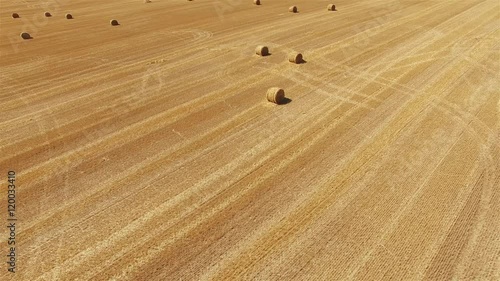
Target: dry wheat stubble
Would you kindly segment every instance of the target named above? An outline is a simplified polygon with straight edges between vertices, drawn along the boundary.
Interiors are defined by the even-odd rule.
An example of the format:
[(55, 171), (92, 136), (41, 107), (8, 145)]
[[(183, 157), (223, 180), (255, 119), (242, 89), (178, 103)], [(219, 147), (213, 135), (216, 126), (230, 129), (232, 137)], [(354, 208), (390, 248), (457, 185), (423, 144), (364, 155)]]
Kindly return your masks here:
[[(447, 112), (449, 111), (445, 108), (442, 108), (443, 103), (438, 103), (435, 105), (441, 108), (441, 109), (446, 111)], [(406, 93), (407, 87), (405, 87), (405, 90), (399, 91), (395, 91), (398, 93)], [(457, 113), (456, 111), (454, 112), (449, 112), (453, 115)], [(464, 126), (465, 125), (469, 124), (469, 122), (464, 122)], [(351, 69), (352, 71), (357, 72), (355, 69)], [(480, 138), (478, 139), (481, 139), (477, 134), (473, 133), (474, 134)], [(446, 103), (446, 101), (440, 100), (442, 102)], [(417, 90), (413, 90), (412, 88), (412, 92)], [(364, 73), (367, 74), (369, 73)], [(363, 76), (365, 76), (364, 74)], [(370, 76), (369, 74), (368, 76)], [(464, 113), (463, 111), (462, 113)]]
[[(37, 146), (47, 147), (47, 151), (56, 151), (52, 144), (53, 138), (51, 133), (55, 131), (59, 135), (65, 134), (61, 129), (61, 123), (53, 113), (41, 116), (35, 116), (28, 120), (28, 123), (33, 123), (36, 128), (33, 132), (32, 136), (40, 136), (41, 138), (38, 142)], [(25, 261), (27, 265), (22, 268), (26, 271), (26, 276), (35, 276), (47, 266), (49, 266), (44, 258), (44, 254), (43, 249), (27, 245), (24, 250), (30, 253), (29, 259)], [(58, 173), (58, 182), (65, 186), (69, 186), (72, 181), (70, 173), (74, 163), (66, 159), (56, 164), (51, 171), (46, 171), (46, 174)], [(38, 203), (34, 205), (29, 205), (33, 213), (42, 214), (48, 212), (48, 206), (53, 205), (53, 193), (48, 191), (43, 190), (36, 193)], [(55, 255), (59, 255), (63, 251), (62, 246), (62, 239), (55, 242), (52, 246)], [(18, 100), (27, 108), (33, 106), (33, 103), (25, 97), (21, 95)], [(53, 183), (49, 177), (39, 177), (37, 181), (47, 182), (43, 186), (50, 187)], [(28, 245), (37, 245), (45, 239), (41, 236), (36, 236), (34, 241)], [(64, 201), (72, 196), (70, 193), (64, 192), (59, 199)], [(64, 143), (62, 150), (71, 149), (71, 144)], [(26, 174), (27, 170), (18, 172), (21, 177)], [(48, 112), (52, 112), (47, 104), (46, 108)], [(64, 212), (60, 217), (65, 217)], [(61, 147), (56, 148), (61, 150)]]
[[(52, 132), (61, 130), (62, 124), (54, 114), (43, 115), (43, 118), (33, 118), (34, 122), (38, 129), (36, 135), (45, 136), (45, 141), (42, 141), (41, 145), (49, 145), (52, 140), (49, 136)], [(63, 187), (69, 187), (76, 180), (72, 177), (76, 176), (74, 169), (78, 163), (70, 161), (68, 157), (63, 157), (54, 163), (58, 168), (53, 169), (60, 173), (59, 180), (63, 182)], [(163, 85), (163, 81), (158, 71), (153, 71), (149, 68), (141, 77), (143, 91), (151, 92), (153, 87), (157, 87), (161, 88)], [(33, 272), (32, 274), (46, 265), (45, 259), (43, 259), (43, 249), (40, 247), (30, 247), (28, 248), (33, 258), (29, 260), (29, 272)], [(110, 133), (104, 127), (100, 127), (91, 132), (84, 131), (83, 138), (84, 143), (90, 143), (100, 139)], [(40, 204), (35, 207), (40, 210), (40, 214), (48, 212), (45, 206), (51, 205), (49, 200), (54, 199), (49, 196), (50, 192), (45, 192), (46, 196), (39, 198)], [(135, 99), (124, 99), (125, 107), (121, 106), (111, 107), (110, 111), (123, 114), (123, 109), (130, 110)], [(63, 244), (63, 239), (58, 239), (53, 245), (55, 250), (59, 253)], [(67, 143), (63, 143), (62, 147), (57, 148), (64, 151), (73, 148), (73, 144)], [(35, 245), (41, 244), (45, 238), (41, 237), (36, 237), (34, 242), (30, 243)], [(31, 102), (22, 95), (21, 100), (26, 107), (31, 106)], [(71, 194), (66, 192), (61, 195), (65, 198), (71, 198)], [(49, 176), (38, 180), (49, 182), (51, 180)], [(155, 84), (151, 85), (150, 80), (159, 80), (159, 84)], [(121, 112), (117, 112), (119, 107)], [(49, 110), (48, 105), (45, 109)], [(59, 134), (62, 135), (62, 130)], [(138, 95), (131, 95), (134, 97)]]
[[(500, 104), (499, 102), (499, 106), (500, 108)], [(251, 52), (251, 51), (250, 50), (250, 52)]]

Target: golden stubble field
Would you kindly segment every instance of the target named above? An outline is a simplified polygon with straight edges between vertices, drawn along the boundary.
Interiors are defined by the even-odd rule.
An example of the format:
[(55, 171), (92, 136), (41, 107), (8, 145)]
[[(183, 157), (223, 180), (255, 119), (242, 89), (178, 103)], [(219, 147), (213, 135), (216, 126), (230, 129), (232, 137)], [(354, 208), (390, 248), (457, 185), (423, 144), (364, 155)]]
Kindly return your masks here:
[[(500, 280), (500, 2), (496, 0), (441, 1), (435, 0), (338, 0), (336, 12), (327, 11), (328, 0), (263, 0), (259, 7), (250, 0), (154, 0), (146, 5), (143, 1), (58, 0), (54, 1), (0, 0), (0, 119), (1, 253), (0, 280), (495, 280)], [(8, 272), (7, 173), (12, 169), (16, 174), (16, 274)], [(290, 102), (275, 106), (264, 98), (269, 87), (283, 87)], [(288, 63), (287, 54), (293, 51), (303, 52), (305, 64)], [(268, 45), (272, 55), (261, 58), (254, 54), (256, 45)], [(21, 40), (20, 32), (29, 32), (33, 39)], [(299, 13), (287, 12), (290, 5), (297, 5)], [(117, 19), (121, 25), (111, 26), (110, 19)], [(11, 13), (18, 12), (21, 18), (13, 19)], [(53, 17), (42, 16), (48, 10)]]

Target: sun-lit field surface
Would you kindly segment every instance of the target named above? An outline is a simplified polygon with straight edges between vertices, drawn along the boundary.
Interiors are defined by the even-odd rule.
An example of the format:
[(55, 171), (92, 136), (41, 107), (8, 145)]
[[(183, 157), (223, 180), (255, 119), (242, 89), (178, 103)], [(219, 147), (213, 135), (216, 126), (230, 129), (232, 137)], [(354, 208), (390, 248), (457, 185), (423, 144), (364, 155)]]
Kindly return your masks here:
[[(449, 1), (445, 0), (262, 0), (262, 5), (254, 5), (252, 0), (154, 0), (147, 4), (139, 0), (60, 0), (54, 1), (0, 0), (0, 138), (1, 280), (451, 280), (500, 280), (500, 2), (496, 0)], [(7, 172), (16, 171), (16, 274), (8, 272)], [(266, 91), (273, 86), (283, 88), (289, 101), (281, 106), (266, 101)], [(301, 52), (306, 62), (298, 65), (288, 61), (289, 52)], [(271, 55), (262, 57), (255, 54), (257, 45), (268, 45)], [(22, 40), (20, 32), (28, 32), (32, 39)], [(297, 5), (299, 13), (289, 13), (290, 5)], [(326, 9), (333, 2), (338, 11)], [(115, 18), (120, 25), (109, 24)]]

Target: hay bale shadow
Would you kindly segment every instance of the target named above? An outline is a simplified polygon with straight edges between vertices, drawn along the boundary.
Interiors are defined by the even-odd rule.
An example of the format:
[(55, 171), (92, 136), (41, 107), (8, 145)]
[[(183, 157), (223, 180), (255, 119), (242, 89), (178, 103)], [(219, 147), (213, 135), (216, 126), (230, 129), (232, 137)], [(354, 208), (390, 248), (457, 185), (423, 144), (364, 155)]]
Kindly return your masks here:
[(292, 102), (292, 99), (288, 98), (289, 97), (285, 97), (277, 104), (280, 105), (284, 105), (288, 104)]

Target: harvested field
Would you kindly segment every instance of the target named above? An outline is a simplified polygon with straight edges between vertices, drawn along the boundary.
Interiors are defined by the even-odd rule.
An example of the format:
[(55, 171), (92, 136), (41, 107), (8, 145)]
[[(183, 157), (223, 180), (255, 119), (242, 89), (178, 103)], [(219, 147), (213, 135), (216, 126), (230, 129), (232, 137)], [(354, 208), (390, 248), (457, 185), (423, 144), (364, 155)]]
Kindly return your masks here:
[[(431, 0), (341, 0), (334, 2), (337, 12), (328, 11), (329, 0), (267, 0), (257, 7), (252, 1), (154, 1), (148, 6), (142, 1), (59, 0), (54, 2), (0, 0), (0, 202), (2, 226), (0, 232), (0, 280), (439, 280), (500, 280), (500, 25), (500, 2), (496, 0), (441, 1)], [(15, 171), (15, 231), (7, 229), (8, 171)], [(273, 87), (284, 88), (288, 102), (279, 106), (267, 101), (266, 91)], [(15, 236), (15, 274), (8, 272), (9, 237)], [(292, 50), (300, 51), (308, 63), (295, 65), (287, 57)], [(257, 57), (257, 45), (269, 46), (272, 56)], [(286, 10), (293, 4), (300, 8), (300, 14), (292, 15)], [(109, 19), (118, 18), (121, 27), (110, 27)], [(22, 40), (20, 33), (30, 33), (32, 40)], [(76, 17), (71, 21), (62, 16), (69, 11)], [(45, 10), (53, 13), (51, 18), (44, 17)], [(13, 12), (22, 16), (13, 20)]]

